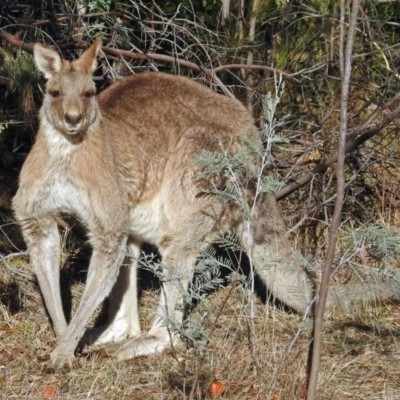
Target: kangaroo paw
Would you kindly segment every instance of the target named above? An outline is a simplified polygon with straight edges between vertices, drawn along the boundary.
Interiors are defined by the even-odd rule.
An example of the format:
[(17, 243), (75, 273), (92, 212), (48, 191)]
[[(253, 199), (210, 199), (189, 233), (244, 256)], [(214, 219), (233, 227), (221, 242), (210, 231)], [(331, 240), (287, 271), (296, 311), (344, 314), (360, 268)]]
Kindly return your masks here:
[[(158, 353), (171, 346), (171, 337), (161, 337), (157, 335), (148, 334), (132, 339), (125, 340), (117, 343), (110, 343), (104, 346), (99, 352), (106, 352), (107, 355), (119, 361), (130, 359), (136, 357)], [(177, 337), (173, 337), (173, 345), (176, 345), (179, 341)]]

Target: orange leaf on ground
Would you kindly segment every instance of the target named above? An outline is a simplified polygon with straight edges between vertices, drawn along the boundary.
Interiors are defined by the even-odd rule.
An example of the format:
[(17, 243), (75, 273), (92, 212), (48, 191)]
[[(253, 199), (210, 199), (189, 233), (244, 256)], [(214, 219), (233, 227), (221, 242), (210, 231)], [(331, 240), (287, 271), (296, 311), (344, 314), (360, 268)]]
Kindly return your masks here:
[(55, 390), (54, 386), (47, 386), (43, 394), (43, 398), (48, 399), (52, 399), (56, 398), (56, 388)]
[(208, 396), (212, 396), (213, 398), (217, 398), (221, 396), (223, 394), (224, 390), (224, 384), (220, 381), (216, 381), (212, 383), (209, 386), (207, 390), (207, 394)]

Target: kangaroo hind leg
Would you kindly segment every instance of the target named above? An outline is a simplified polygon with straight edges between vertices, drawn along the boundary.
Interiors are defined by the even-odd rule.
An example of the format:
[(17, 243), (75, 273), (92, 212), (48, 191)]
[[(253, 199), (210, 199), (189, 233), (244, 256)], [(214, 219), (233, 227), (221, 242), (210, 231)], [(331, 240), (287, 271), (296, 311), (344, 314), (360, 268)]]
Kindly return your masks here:
[(128, 244), (128, 253), (123, 264), (120, 268), (117, 280), (110, 294), (109, 299), (108, 319), (106, 324), (98, 327), (89, 329), (82, 340), (82, 344), (88, 344), (101, 345), (112, 342), (117, 342), (140, 335), (140, 328), (138, 308), (137, 274), (141, 243), (129, 239)]
[(119, 361), (125, 360), (131, 358), (154, 353), (159, 352), (172, 345), (176, 345), (179, 341), (179, 331), (182, 324), (185, 306), (185, 300), (188, 296), (188, 286), (193, 276), (193, 272), (198, 253), (195, 249), (177, 244), (168, 246), (165, 250), (161, 249), (162, 257), (162, 265), (163, 271), (161, 279), (162, 287), (157, 313), (151, 328), (148, 333), (134, 339), (105, 346), (105, 351)]

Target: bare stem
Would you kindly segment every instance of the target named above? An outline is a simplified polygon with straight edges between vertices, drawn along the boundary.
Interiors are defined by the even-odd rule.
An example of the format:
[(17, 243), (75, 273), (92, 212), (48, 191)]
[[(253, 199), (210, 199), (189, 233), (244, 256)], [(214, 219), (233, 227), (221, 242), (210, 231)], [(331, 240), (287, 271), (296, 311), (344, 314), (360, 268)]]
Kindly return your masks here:
[[(347, 113), (349, 86), (350, 86), (352, 52), (359, 8), (359, 4), (358, 0), (353, 0), (345, 49), (340, 51), (340, 62), (342, 81), (340, 120), (338, 147), (338, 155), (336, 171), (337, 181), (337, 194), (334, 212), (330, 230), (328, 248), (325, 262), (322, 273), (321, 285), (319, 291), (315, 314), (313, 342), (311, 366), (307, 396), (307, 400), (312, 400), (316, 398), (316, 391), (320, 364), (324, 314), (331, 273), (336, 247), (337, 237), (341, 219), (341, 213), (343, 204), (345, 185), (344, 165), (345, 159), (345, 150), (347, 130)], [(340, 38), (341, 40), (340, 47), (344, 49), (344, 26), (345, 0), (341, 0)]]

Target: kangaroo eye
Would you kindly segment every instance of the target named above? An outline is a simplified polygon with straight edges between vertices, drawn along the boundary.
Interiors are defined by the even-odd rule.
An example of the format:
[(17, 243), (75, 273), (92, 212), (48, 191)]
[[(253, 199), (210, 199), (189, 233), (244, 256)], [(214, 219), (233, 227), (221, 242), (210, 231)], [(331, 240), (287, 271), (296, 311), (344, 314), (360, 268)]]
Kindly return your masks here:
[(84, 95), (86, 98), (90, 98), (94, 96), (94, 92), (90, 91), (86, 91), (84, 94)]
[(55, 98), (59, 97), (60, 93), (59, 91), (55, 90), (49, 92), (52, 97)]

